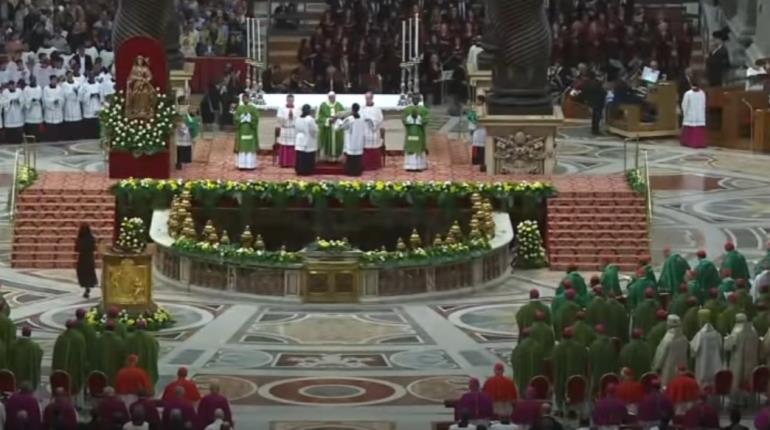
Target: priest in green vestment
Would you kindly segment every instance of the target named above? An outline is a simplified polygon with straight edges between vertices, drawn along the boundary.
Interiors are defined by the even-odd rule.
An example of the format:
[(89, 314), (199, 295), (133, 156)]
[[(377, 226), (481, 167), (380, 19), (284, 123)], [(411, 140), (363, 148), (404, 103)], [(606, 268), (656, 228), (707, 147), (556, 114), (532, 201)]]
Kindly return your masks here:
[(758, 261), (755, 266), (755, 270), (754, 275), (757, 276), (766, 270), (770, 270), (770, 241), (766, 245), (766, 253), (764, 257)]
[(34, 387), (39, 387), (41, 379), (41, 368), (43, 352), (41, 347), (31, 340), (31, 328), (25, 326), (22, 330), (22, 336), (15, 341), (9, 354), (9, 368), (14, 374), (18, 385), (25, 381), (29, 382)]
[(737, 279), (735, 285), (736, 289), (735, 293), (737, 298), (737, 304), (740, 309), (746, 314), (749, 319), (753, 318), (755, 314), (755, 308), (747, 283), (746, 279), (741, 278)]
[(588, 354), (591, 379), (591, 392), (595, 395), (600, 391), (600, 381), (602, 376), (609, 373), (617, 373), (619, 366), (619, 353), (611, 339), (606, 334), (606, 330), (604, 324), (599, 324), (595, 326), (596, 338), (589, 347)]
[(531, 289), (529, 295), (529, 301), (524, 305), (518, 309), (515, 317), (517, 326), (521, 329), (529, 327), (534, 323), (535, 317), (535, 313), (538, 311), (545, 313), (546, 322), (550, 324), (551, 322), (551, 317), (549, 308), (539, 300), (540, 295), (538, 289)]
[(688, 300), (689, 307), (682, 319), (682, 331), (688, 340), (688, 341), (692, 340), (701, 327), (699, 314), (700, 308), (698, 305), (697, 301), (694, 297), (690, 297)]
[(679, 289), (678, 293), (675, 295), (673, 300), (669, 303), (668, 312), (669, 314), (679, 316), (677, 317), (682, 318), (687, 310), (688, 309), (687, 300), (690, 296), (689, 291), (687, 284), (683, 284)]
[(0, 340), (5, 346), (7, 351), (10, 349), (16, 339), (16, 326), (14, 322), (7, 316), (0, 312)]
[(234, 150), (236, 154), (236, 167), (240, 170), (252, 170), (257, 168), (257, 153), (259, 149), (259, 111), (256, 106), (252, 104), (248, 92), (242, 94), (242, 103), (238, 105), (233, 116), (233, 120), (235, 128), (235, 145)]
[(704, 308), (710, 310), (711, 325), (716, 328), (717, 326), (718, 317), (725, 308), (726, 306), (725, 299), (717, 289), (713, 288), (709, 290), (709, 298), (704, 304)]
[(87, 313), (86, 309), (81, 308), (76, 310), (76, 318), (77, 322), (76, 329), (84, 337), (86, 344), (86, 374), (90, 373), (90, 371), (94, 370), (97, 362), (97, 356), (96, 352), (97, 346), (97, 333), (95, 328), (86, 321), (85, 317)]
[(120, 316), (120, 309), (116, 306), (113, 305), (108, 308), (107, 313), (107, 321), (112, 321), (114, 324), (114, 329), (115, 333), (123, 339), (127, 337), (128, 332), (126, 324), (121, 321)]
[(564, 295), (566, 302), (554, 313), (553, 318), (554, 333), (555, 333), (558, 340), (560, 340), (560, 335), (564, 329), (570, 326), (575, 322), (577, 314), (582, 308), (575, 302), (575, 297), (576, 295), (574, 290), (567, 290)]
[(757, 315), (753, 318), (752, 323), (758, 335), (764, 336), (770, 328), (770, 312), (768, 312), (768, 306), (764, 303), (760, 303), (756, 305)]
[(576, 292), (579, 297), (583, 298), (587, 298), (588, 294), (588, 289), (584, 277), (578, 272), (578, 268), (575, 266), (569, 266), (567, 274), (567, 278), (572, 282), (572, 287)]
[(620, 286), (619, 273), (619, 267), (615, 264), (611, 264), (607, 263), (604, 267), (601, 275), (600, 282), (604, 290), (605, 295), (609, 295), (610, 292), (612, 292), (618, 297), (622, 295), (622, 291)]
[(606, 327), (610, 321), (610, 310), (608, 302), (604, 295), (603, 289), (599, 286), (593, 287), (593, 296), (586, 310), (586, 321), (593, 326), (600, 324), (604, 325)]
[(128, 355), (135, 354), (138, 358), (138, 367), (145, 370), (154, 386), (158, 380), (158, 370), (159, 342), (154, 336), (146, 331), (146, 322), (143, 320), (138, 320), (136, 326), (136, 330), (126, 339), (126, 352)]
[[(571, 285), (564, 288), (567, 288), (561, 293), (557, 292), (551, 302), (550, 309), (550, 314), (552, 319), (567, 300), (565, 294), (566, 291), (571, 291)], [(567, 279), (565, 282), (569, 282)]]
[(680, 255), (676, 253), (671, 253), (670, 247), (666, 247), (663, 251), (665, 259), (661, 274), (658, 280), (658, 291), (661, 292), (674, 293), (685, 280), (685, 276), (690, 269), (690, 267), (686, 260)]
[(318, 128), (319, 161), (329, 161), (336, 162), (341, 159), (344, 142), (344, 130), (334, 130), (333, 124), (336, 118), (342, 114), (345, 110), (342, 104), (336, 101), (336, 95), (333, 91), (328, 93), (328, 100), (319, 105), (316, 117)]
[(115, 331), (115, 325), (114, 321), (108, 321), (105, 326), (105, 329), (99, 337), (97, 342), (98, 348), (98, 364), (97, 369), (106, 374), (109, 385), (114, 385), (116, 375), (119, 370), (125, 366), (127, 357), (125, 342)]
[(639, 267), (641, 268), (645, 278), (655, 286), (653, 288), (657, 290), (657, 282), (654, 270), (648, 258), (640, 260)]
[(668, 313), (663, 309), (658, 309), (656, 312), (656, 322), (646, 337), (647, 342), (650, 346), (652, 351), (655, 351), (665, 335), (667, 330), (667, 324), (666, 324)]
[(413, 104), (405, 108), (402, 114), (402, 120), (406, 131), (404, 150), (405, 157), (404, 162), (404, 169), (408, 171), (422, 171), (427, 169), (427, 129), (430, 119), (430, 115), (428, 110), (425, 106), (420, 104), (420, 98), (418, 94), (412, 98)]
[(511, 355), (511, 363), (516, 384), (519, 393), (526, 393), (530, 381), (535, 376), (543, 374), (545, 360), (547, 356), (542, 345), (530, 336), (531, 330), (525, 327), (520, 333), (520, 338)]
[(644, 266), (637, 269), (636, 277), (628, 284), (627, 288), (628, 292), (626, 305), (630, 311), (633, 311), (639, 303), (643, 301), (645, 297), (645, 292), (648, 288), (655, 289), (655, 284), (646, 277)]
[(722, 261), (721, 269), (730, 269), (733, 279), (741, 279), (748, 280), (750, 277), (748, 266), (746, 259), (740, 252), (736, 250), (734, 244), (728, 241), (724, 246), (725, 254)]
[(569, 327), (564, 329), (561, 340), (554, 349), (553, 354), (554, 376), (554, 392), (557, 408), (563, 411), (567, 382), (568, 378), (575, 375), (582, 375), (588, 382), (588, 354), (587, 349), (573, 338), (573, 329)]
[(530, 328), (530, 337), (538, 342), (543, 347), (543, 351), (546, 357), (550, 357), (552, 353), (555, 342), (555, 335), (552, 326), (545, 321), (545, 314), (542, 312), (535, 312), (535, 321)]
[(624, 342), (628, 340), (629, 332), (629, 317), (628, 312), (623, 304), (618, 301), (613, 293), (610, 293), (608, 301), (608, 306), (610, 323), (607, 328), (609, 333), (612, 337), (616, 337), (620, 339)]
[(737, 303), (737, 297), (735, 293), (728, 294), (728, 303), (726, 308), (722, 312), (717, 319), (717, 329), (724, 337), (730, 334), (735, 324), (736, 315), (742, 312)]
[(75, 394), (79, 393), (83, 386), (84, 381), (86, 377), (87, 356), (86, 341), (84, 337), (76, 328), (77, 323), (76, 320), (68, 320), (66, 324), (66, 330), (57, 337), (54, 345), (52, 363), (51, 367), (53, 371), (61, 370), (67, 372), (70, 377), (70, 394)]
[(651, 349), (649, 343), (643, 339), (643, 333), (638, 328), (632, 332), (632, 339), (621, 349), (620, 356), (620, 368), (627, 367), (633, 370), (635, 376), (639, 378), (650, 371), (655, 351)]
[(706, 252), (702, 250), (697, 251), (698, 263), (695, 269), (696, 278), (700, 286), (706, 291), (711, 288), (718, 287), (721, 281), (718, 270), (714, 264), (706, 258), (707, 256)]
[(633, 311), (632, 318), (632, 329), (641, 329), (643, 333), (649, 333), (656, 321), (656, 313), (660, 306), (654, 290), (652, 288), (648, 288), (645, 292), (645, 299), (640, 303), (636, 307)]
[(589, 325), (585, 320), (586, 314), (582, 310), (576, 313), (576, 320), (571, 327), (573, 330), (573, 339), (585, 347), (588, 348), (595, 339), (596, 336), (594, 332), (593, 326)]
[(723, 297), (727, 297), (731, 293), (735, 291), (735, 279), (731, 275), (731, 270), (728, 268), (723, 268), (720, 272), (722, 278), (718, 288)]

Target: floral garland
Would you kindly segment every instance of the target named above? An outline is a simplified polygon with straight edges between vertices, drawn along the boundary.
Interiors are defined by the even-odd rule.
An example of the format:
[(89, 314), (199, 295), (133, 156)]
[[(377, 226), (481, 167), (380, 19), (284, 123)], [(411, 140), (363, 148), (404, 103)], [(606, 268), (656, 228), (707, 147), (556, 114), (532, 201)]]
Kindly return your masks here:
[(307, 246), (306, 245), (306, 250), (313, 251), (336, 252), (351, 251), (355, 249), (351, 245), (345, 237), (341, 240), (330, 240), (318, 238), (316, 240)]
[(516, 252), (516, 265), (523, 268), (539, 268), (546, 267), (548, 263), (545, 252), (541, 235), (536, 221), (529, 220), (518, 223), (516, 230), (517, 245)]
[(639, 169), (631, 169), (626, 172), (626, 179), (630, 187), (634, 192), (642, 194), (647, 194), (647, 185), (644, 178), (643, 178)]
[[(150, 120), (138, 119), (128, 119), (125, 115), (126, 98), (124, 91), (118, 91), (104, 106), (100, 114), (100, 121), (102, 125), (105, 139), (110, 148), (115, 150), (132, 152), (134, 156), (149, 155), (164, 151), (167, 147), (170, 134), (173, 129), (177, 114), (172, 95), (158, 96), (153, 116)], [(155, 88), (158, 93), (161, 89)]]
[(491, 249), (491, 246), (487, 240), (481, 239), (470, 239), (470, 240), (460, 243), (431, 246), (424, 248), (420, 247), (404, 251), (390, 251), (384, 250), (367, 251), (362, 254), (361, 261), (364, 265), (405, 265), (417, 263), (436, 263), (473, 256), (481, 252)]
[(146, 231), (144, 223), (142, 219), (137, 217), (131, 218), (124, 218), (121, 222), (119, 235), (114, 247), (117, 250), (122, 252), (138, 254), (144, 251), (146, 244), (145, 239), (146, 235)]
[[(120, 311), (117, 317), (118, 322), (122, 323), (130, 330), (136, 329), (136, 324), (140, 321), (144, 321), (146, 330), (153, 331), (157, 331), (172, 326), (175, 322), (170, 312), (161, 306), (157, 306), (156, 310), (152, 312), (147, 311), (139, 314), (129, 314), (125, 309)], [(86, 314), (85, 321), (99, 331), (103, 331), (109, 317), (98, 307), (92, 307)]]
[(256, 250), (252, 248), (245, 248), (234, 244), (226, 245), (216, 243), (212, 244), (205, 241), (196, 241), (185, 238), (179, 238), (172, 244), (172, 248), (190, 254), (202, 256), (211, 256), (243, 264), (256, 263), (254, 264), (283, 265), (287, 265), (296, 264), (302, 262), (302, 258), (298, 253), (287, 251), (283, 249), (278, 251)]
[(16, 180), (18, 193), (22, 191), (34, 184), (34, 183), (39, 177), (37, 170), (33, 167), (28, 165), (23, 165), (17, 172)]

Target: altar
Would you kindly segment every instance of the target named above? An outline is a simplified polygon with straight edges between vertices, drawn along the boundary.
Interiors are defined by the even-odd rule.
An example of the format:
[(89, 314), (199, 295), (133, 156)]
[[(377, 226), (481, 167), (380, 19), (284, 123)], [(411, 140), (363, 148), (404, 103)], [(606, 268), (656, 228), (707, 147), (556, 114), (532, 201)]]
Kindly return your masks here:
[[(374, 104), (382, 109), (384, 114), (388, 112), (398, 112), (404, 109), (405, 106), (399, 106), (400, 94), (374, 94)], [(314, 110), (322, 103), (328, 99), (328, 94), (305, 94), (299, 93), (294, 95), (295, 106), (300, 107), (307, 104)], [(264, 105), (259, 105), (258, 109), (276, 111), (280, 107), (285, 105), (287, 93), (276, 93), (274, 94), (263, 94)], [(346, 109), (350, 109), (353, 103), (357, 103), (363, 107), (365, 103), (365, 94), (336, 94), (336, 100), (343, 105)]]

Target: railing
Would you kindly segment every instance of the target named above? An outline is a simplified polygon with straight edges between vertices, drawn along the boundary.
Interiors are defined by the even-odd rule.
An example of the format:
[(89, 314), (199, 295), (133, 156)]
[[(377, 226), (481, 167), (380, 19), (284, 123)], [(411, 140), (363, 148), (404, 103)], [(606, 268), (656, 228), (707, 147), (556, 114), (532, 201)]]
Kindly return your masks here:
[[(644, 184), (645, 204), (648, 225), (651, 223), (653, 211), (653, 204), (650, 180), (648, 153), (646, 149), (640, 148), (640, 142), (638, 138), (624, 138), (623, 155), (624, 155), (623, 166), (624, 174), (628, 174), (632, 170), (637, 172)], [(629, 167), (628, 158), (628, 146), (632, 141), (634, 145), (633, 165)]]
[(645, 194), (647, 217), (648, 226), (652, 224), (653, 204), (651, 189), (649, 169), (648, 154), (647, 150), (643, 150), (643, 176), (645, 184), (646, 190)]
[(16, 212), (16, 203), (20, 192), (18, 178), (23, 167), (29, 167), (36, 169), (37, 154), (36, 150), (30, 143), (30, 139), (35, 140), (33, 136), (24, 135), (22, 147), (16, 150), (14, 156), (14, 163), (11, 187), (7, 209), (8, 217), (11, 222), (14, 220)]

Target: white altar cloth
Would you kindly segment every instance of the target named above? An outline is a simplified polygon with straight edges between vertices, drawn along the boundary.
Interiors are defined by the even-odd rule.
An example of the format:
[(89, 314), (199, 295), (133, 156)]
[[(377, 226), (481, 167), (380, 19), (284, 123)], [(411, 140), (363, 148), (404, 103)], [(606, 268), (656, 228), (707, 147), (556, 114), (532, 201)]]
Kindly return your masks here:
[[(394, 111), (403, 110), (404, 106), (399, 106), (398, 103), (400, 98), (400, 94), (374, 94), (374, 104), (384, 110), (390, 110)], [(294, 94), (294, 100), (295, 106), (300, 107), (308, 103), (314, 111), (324, 101), (328, 100), (327, 94)], [(276, 110), (280, 107), (285, 105), (287, 93), (278, 93), (276, 94), (263, 94), (265, 105), (256, 106), (263, 110)], [(363, 107), (365, 103), (365, 94), (336, 94), (336, 101), (342, 104), (346, 109), (350, 109), (353, 103), (357, 103)]]

